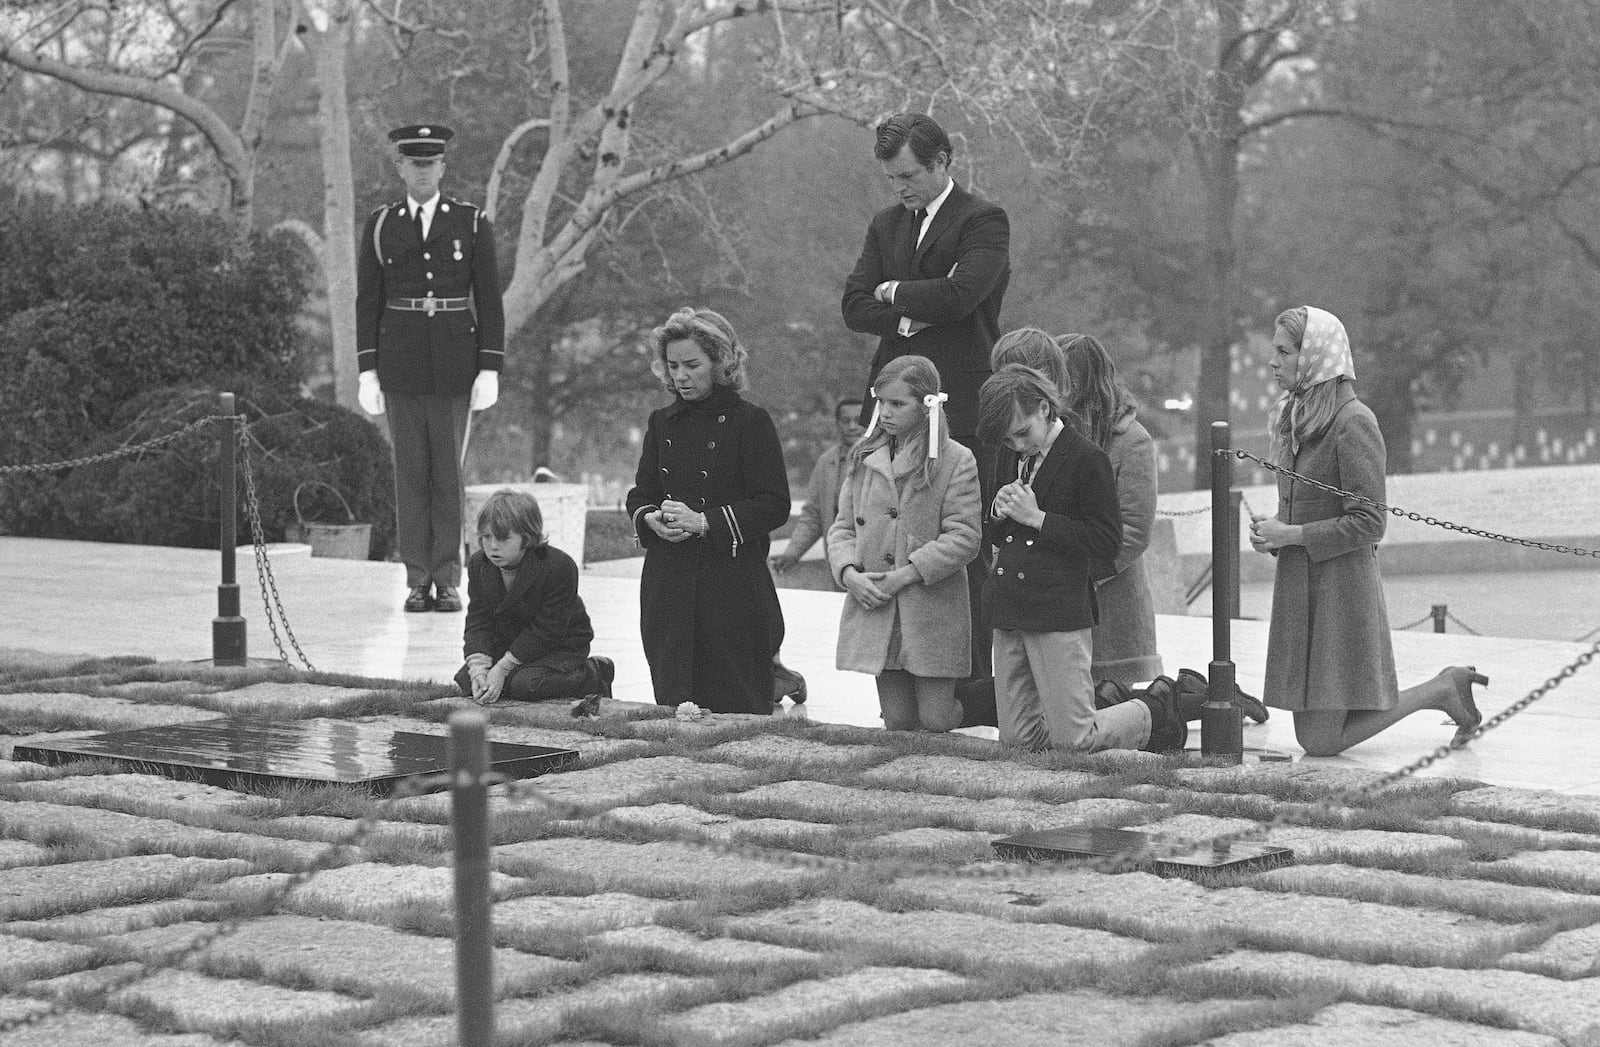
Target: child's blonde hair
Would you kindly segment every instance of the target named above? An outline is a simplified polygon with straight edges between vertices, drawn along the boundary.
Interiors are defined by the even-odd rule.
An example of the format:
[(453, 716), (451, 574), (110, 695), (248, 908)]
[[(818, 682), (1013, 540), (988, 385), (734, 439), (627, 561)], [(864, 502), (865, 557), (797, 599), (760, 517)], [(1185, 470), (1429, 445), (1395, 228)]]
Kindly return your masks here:
[(524, 536), (525, 550), (535, 550), (545, 547), (549, 541), (544, 529), (541, 509), (537, 501), (532, 495), (509, 488), (503, 488), (492, 493), (479, 512), (476, 531), (478, 535), (491, 534), (498, 540), (506, 540), (513, 532)]
[[(885, 365), (873, 382), (872, 390), (875, 397), (888, 385), (896, 381), (904, 382), (914, 399), (920, 402), (927, 396), (939, 393), (941, 380), (938, 370), (931, 360), (923, 356), (910, 355), (895, 358)], [(922, 428), (916, 433), (902, 434), (898, 453), (906, 453), (907, 449), (914, 446), (923, 449), (924, 464), (921, 473), (921, 485), (926, 486), (931, 484), (932, 459), (925, 452), (928, 427), (925, 413)], [(852, 452), (852, 470), (877, 448), (887, 446), (892, 437), (880, 427), (875, 426), (856, 445)], [(939, 449), (941, 457), (948, 442), (948, 426), (940, 426)]]

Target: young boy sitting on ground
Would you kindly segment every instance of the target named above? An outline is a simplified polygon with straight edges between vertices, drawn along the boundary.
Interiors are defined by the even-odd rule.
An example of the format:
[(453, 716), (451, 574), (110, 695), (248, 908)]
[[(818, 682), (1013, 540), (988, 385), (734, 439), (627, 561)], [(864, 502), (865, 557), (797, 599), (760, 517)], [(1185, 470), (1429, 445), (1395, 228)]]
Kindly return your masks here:
[(462, 694), (485, 706), (505, 698), (524, 701), (609, 697), (616, 668), (609, 658), (588, 656), (594, 632), (578, 589), (578, 569), (572, 557), (548, 544), (538, 502), (527, 494), (505, 488), (490, 495), (476, 522), (480, 547), (468, 562), (469, 602), (464, 632), (465, 663), (454, 678)]

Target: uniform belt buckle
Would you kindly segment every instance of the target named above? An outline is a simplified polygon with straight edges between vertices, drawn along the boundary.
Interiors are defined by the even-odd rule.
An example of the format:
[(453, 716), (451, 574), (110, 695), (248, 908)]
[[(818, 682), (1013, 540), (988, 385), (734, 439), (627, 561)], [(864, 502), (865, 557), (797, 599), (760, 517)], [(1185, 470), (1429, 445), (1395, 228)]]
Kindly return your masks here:
[(430, 292), (423, 300), (425, 314), (430, 318), (436, 313), (436, 301)]

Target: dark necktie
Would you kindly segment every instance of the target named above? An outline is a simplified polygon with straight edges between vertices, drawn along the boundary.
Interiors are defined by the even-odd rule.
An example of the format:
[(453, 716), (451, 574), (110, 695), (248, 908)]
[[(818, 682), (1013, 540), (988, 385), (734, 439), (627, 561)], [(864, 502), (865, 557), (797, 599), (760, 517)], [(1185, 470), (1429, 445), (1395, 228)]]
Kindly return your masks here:
[(1040, 462), (1040, 456), (1037, 454), (1027, 456), (1023, 459), (1019, 477), (1024, 485), (1030, 485)]
[(927, 212), (922, 209), (918, 209), (913, 212), (911, 228), (911, 245), (914, 252), (919, 243), (923, 223), (926, 217)]
[(413, 223), (420, 243), (425, 241), (422, 209), (418, 207), (413, 210)]

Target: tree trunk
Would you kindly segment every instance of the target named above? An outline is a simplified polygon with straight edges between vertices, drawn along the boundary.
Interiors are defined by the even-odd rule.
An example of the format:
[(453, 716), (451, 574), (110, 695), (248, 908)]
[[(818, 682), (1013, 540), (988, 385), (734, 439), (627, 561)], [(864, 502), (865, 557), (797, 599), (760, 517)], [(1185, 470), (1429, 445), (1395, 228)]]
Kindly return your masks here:
[(329, 13), (327, 28), (319, 33), (311, 28), (303, 37), (314, 57), (319, 89), (319, 144), (324, 186), (324, 213), (322, 258), (327, 291), (332, 348), (331, 371), (336, 402), (355, 411), (358, 387), (355, 306), (356, 266), (354, 178), (351, 157), (346, 64), (354, 17), (348, 3), (342, 3)]
[(529, 476), (539, 467), (550, 465), (556, 412), (556, 391), (553, 386), (554, 325), (540, 318), (526, 325), (516, 338), (518, 355), (525, 355), (526, 365), (517, 369), (525, 375), (525, 386), (528, 397), (528, 412), (525, 422), (529, 439)]

